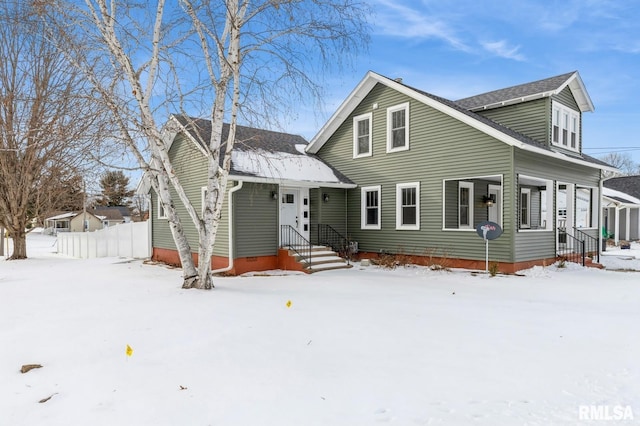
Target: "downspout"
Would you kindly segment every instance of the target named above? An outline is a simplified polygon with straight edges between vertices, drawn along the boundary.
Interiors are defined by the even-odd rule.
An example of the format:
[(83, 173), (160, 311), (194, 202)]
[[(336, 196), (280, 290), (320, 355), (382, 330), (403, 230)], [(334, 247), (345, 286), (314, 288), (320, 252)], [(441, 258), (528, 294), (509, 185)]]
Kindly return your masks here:
[(210, 271), (211, 274), (221, 273), (230, 271), (234, 267), (233, 246), (233, 193), (239, 190), (243, 187), (243, 181), (239, 180), (237, 185), (228, 190), (228, 197), (228, 230), (228, 265), (225, 267)]

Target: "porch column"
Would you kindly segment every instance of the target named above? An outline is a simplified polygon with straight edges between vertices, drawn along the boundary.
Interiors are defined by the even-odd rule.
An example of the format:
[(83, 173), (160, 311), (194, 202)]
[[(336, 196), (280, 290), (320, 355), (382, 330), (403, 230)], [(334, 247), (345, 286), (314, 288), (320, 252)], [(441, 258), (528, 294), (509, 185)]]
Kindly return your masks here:
[(619, 225), (620, 213), (620, 209), (617, 205), (615, 208), (615, 217), (614, 238), (614, 244), (617, 246), (619, 243)]

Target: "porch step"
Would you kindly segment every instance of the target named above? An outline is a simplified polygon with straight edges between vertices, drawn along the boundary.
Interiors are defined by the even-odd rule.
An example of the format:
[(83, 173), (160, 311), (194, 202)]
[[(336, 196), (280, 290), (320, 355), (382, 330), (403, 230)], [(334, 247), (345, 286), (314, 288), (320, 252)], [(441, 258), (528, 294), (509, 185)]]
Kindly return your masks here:
[[(289, 255), (293, 257), (302, 267), (305, 271), (310, 273), (329, 270), (351, 268), (351, 265), (347, 264), (346, 260), (337, 255), (334, 251), (327, 247), (323, 246), (312, 246), (310, 260), (305, 256), (299, 254), (292, 250), (289, 250)], [(307, 247), (299, 249), (306, 251)]]

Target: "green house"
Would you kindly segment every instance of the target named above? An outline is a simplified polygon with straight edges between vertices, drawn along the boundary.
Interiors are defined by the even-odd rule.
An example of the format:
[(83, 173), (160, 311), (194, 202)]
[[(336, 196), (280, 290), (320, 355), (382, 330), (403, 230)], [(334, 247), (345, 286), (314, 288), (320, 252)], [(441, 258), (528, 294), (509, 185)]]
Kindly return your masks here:
[[(301, 137), (283, 134), (270, 135), (270, 143), (251, 144), (257, 135), (271, 133), (254, 129), (252, 138), (239, 135), (238, 154), (233, 158), (232, 181), (227, 198), (231, 205), (218, 234), (213, 267), (225, 267), (233, 273), (274, 268), (295, 268), (291, 257), (314, 269), (305, 257), (321, 246), (362, 258), (373, 258), (385, 254), (406, 256), (415, 263), (484, 269), (487, 243), (477, 232), (478, 226), (489, 221), (502, 227), (502, 236), (490, 242), (490, 262), (497, 262), (502, 272), (513, 272), (533, 265), (551, 263), (560, 257), (597, 256), (600, 245), (600, 198), (605, 173), (616, 169), (582, 153), (582, 113), (593, 111), (593, 105), (577, 71), (456, 101), (445, 99), (369, 71), (308, 145)], [(204, 179), (204, 166), (195, 166), (202, 157), (188, 131), (176, 133), (170, 153), (193, 183), (193, 197), (200, 197)], [(166, 224), (156, 217), (153, 221), (154, 257), (161, 259), (174, 250)], [(278, 158), (290, 154), (326, 168), (326, 175), (314, 168), (273, 161), (270, 168), (255, 167), (267, 153)], [(253, 161), (246, 160), (247, 152), (254, 152)]]

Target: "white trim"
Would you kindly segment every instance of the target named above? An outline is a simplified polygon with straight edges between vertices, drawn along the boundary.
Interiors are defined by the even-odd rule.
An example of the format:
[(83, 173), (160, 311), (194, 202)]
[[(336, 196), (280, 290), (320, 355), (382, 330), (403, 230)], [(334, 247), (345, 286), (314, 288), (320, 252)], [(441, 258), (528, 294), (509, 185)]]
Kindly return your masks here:
[(164, 208), (162, 204), (160, 196), (156, 192), (157, 202), (157, 219), (168, 219), (168, 217)]
[[(381, 185), (375, 186), (361, 187), (361, 229), (377, 230), (381, 230), (381, 205), (382, 201), (381, 196)], [(377, 192), (378, 196), (377, 215), (378, 223), (374, 225), (370, 225), (366, 223), (367, 215), (367, 204), (366, 193), (370, 192)]]
[(294, 187), (317, 188), (323, 187), (332, 188), (339, 188), (352, 189), (357, 187), (357, 184), (352, 184), (337, 182), (306, 181), (300, 181), (288, 179), (267, 178), (251, 176), (230, 174), (228, 178), (230, 180), (242, 180), (251, 183), (260, 183), (275, 184), (285, 186)]
[[(552, 118), (551, 141), (552, 145), (575, 152), (580, 152), (581, 141), (580, 126), (580, 113), (556, 101), (552, 101)], [(572, 145), (572, 130), (575, 130), (575, 146)], [(555, 133), (554, 129), (557, 125), (558, 129), (557, 134), (558, 141), (555, 140)]]
[[(576, 200), (575, 205), (575, 224), (576, 228), (583, 230), (598, 229), (597, 221), (594, 220), (599, 213), (598, 201), (600, 197), (600, 195), (598, 187), (582, 185), (576, 184), (575, 191), (575, 196)], [(580, 227), (578, 224), (578, 194), (580, 189), (589, 191), (589, 219), (590, 225), (585, 227)]]
[[(420, 182), (412, 182), (410, 183), (396, 184), (396, 230), (420, 230)], [(402, 193), (403, 189), (411, 189), (415, 189), (415, 192), (416, 224), (402, 224), (403, 210), (403, 200)]]
[(496, 197), (496, 201), (494, 206), (497, 210), (497, 215), (498, 217), (496, 222), (502, 227), (503, 221), (503, 195), (502, 178), (501, 174), (501, 180), (500, 185), (493, 184), (489, 184), (487, 190), (489, 196), (493, 190), (493, 192), (497, 193), (498, 197)]
[[(531, 188), (526, 188), (520, 188), (518, 207), (519, 229), (531, 229)], [(522, 210), (523, 210), (522, 199), (526, 193), (526, 216), (523, 218), (526, 218), (526, 224), (523, 219)]]
[[(458, 198), (457, 202), (458, 222), (458, 229), (474, 229), (474, 186), (474, 182), (458, 181), (458, 188), (457, 192)], [(461, 207), (460, 198), (460, 190), (463, 188), (468, 189), (468, 206), (467, 218), (469, 223), (465, 225), (461, 224), (461, 216), (460, 211)]]
[(382, 76), (376, 73), (369, 71), (362, 80), (350, 94), (315, 136), (305, 150), (310, 153), (317, 153), (330, 137), (349, 116), (367, 94), (379, 83), (408, 96), (447, 115), (507, 144), (508, 145), (549, 157), (595, 169), (615, 172), (619, 171), (615, 168), (593, 163), (558, 152), (527, 144), (492, 127), (459, 110), (444, 104), (409, 87)]
[[(386, 135), (386, 152), (388, 153), (409, 150), (409, 110), (409, 101), (404, 103), (387, 108)], [(392, 119), (394, 112), (404, 111), (404, 145), (399, 147), (393, 147), (393, 127), (392, 129), (393, 121)]]
[(207, 188), (206, 186), (202, 186), (201, 189), (201, 216), (204, 217), (205, 201), (206, 196)]
[[(367, 113), (353, 117), (353, 158), (369, 157), (372, 156), (372, 134), (373, 128), (372, 117), (372, 113)], [(368, 146), (368, 152), (364, 153), (359, 152), (359, 132), (358, 124), (362, 121), (369, 121)]]

